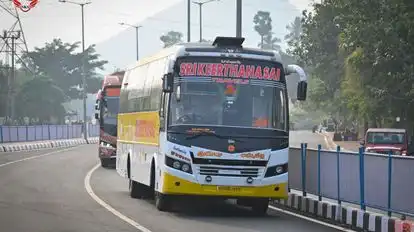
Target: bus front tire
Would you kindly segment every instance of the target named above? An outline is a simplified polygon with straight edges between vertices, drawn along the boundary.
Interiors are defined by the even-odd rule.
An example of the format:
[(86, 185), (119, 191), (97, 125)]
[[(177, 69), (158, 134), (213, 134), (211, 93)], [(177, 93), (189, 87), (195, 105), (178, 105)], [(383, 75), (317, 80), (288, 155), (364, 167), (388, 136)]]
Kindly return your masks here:
[(257, 199), (259, 200), (254, 200), (252, 203), (252, 210), (254, 214), (254, 215), (258, 216), (262, 216), (267, 214), (268, 209), (269, 205), (269, 200), (267, 199)]
[(161, 194), (162, 193), (156, 192), (155, 193), (155, 204), (156, 208), (160, 211), (169, 211), (171, 208), (171, 202), (169, 198), (169, 196)]

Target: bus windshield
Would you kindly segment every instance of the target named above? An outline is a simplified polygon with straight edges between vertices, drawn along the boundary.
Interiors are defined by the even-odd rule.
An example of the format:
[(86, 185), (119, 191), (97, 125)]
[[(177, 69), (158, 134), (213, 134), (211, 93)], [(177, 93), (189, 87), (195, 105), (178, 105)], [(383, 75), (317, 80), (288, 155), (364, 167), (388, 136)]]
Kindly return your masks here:
[[(173, 126), (180, 125), (196, 125), (219, 126), (273, 129), (287, 131), (287, 109), (286, 88), (284, 83), (272, 80), (255, 80), (247, 78), (218, 78), (207, 76), (177, 76), (174, 86), (174, 92), (171, 97), (169, 120), (169, 125)], [(177, 90), (179, 87), (180, 99), (177, 99)], [(275, 64), (269, 62), (268, 66), (275, 66)]]
[(119, 97), (105, 97), (104, 105), (103, 110), (103, 118), (104, 124), (117, 124), (117, 116), (119, 112)]

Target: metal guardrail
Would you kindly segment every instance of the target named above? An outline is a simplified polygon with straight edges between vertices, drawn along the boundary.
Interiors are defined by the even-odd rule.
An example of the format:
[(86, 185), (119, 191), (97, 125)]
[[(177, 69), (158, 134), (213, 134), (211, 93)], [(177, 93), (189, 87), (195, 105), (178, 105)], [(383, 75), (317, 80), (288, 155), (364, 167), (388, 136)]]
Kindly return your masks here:
[[(82, 138), (82, 125), (76, 124), (71, 125), (43, 125), (21, 126), (10, 126), (0, 125), (0, 143), (19, 142), (50, 140), (67, 139)], [(97, 125), (88, 124), (88, 137), (94, 137), (99, 136), (99, 126)]]
[(321, 150), (321, 145), (318, 145), (318, 149), (308, 149), (305, 142), (301, 148), (290, 148), (289, 165), (289, 188), (301, 191), (305, 197), (307, 193), (318, 196), (320, 201), (323, 197), (336, 200), (338, 204), (345, 202), (359, 205), (364, 210), (368, 207), (388, 212), (388, 216), (394, 213), (410, 216), (414, 216), (414, 157), (396, 156), (371, 153), (366, 153), (364, 148), (360, 148), (359, 152), (343, 152), (339, 146), (336, 151)]

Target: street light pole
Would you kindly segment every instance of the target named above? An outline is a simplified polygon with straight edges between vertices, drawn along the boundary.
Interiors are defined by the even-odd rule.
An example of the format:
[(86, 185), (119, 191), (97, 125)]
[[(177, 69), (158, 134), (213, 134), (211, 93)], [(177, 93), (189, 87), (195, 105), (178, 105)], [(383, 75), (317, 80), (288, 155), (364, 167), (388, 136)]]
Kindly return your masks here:
[(87, 137), (88, 139), (87, 120), (87, 107), (86, 100), (87, 98), (86, 85), (85, 66), (85, 39), (84, 12), (84, 6), (90, 4), (91, 4), (91, 2), (87, 2), (81, 3), (71, 1), (63, 0), (59, 0), (59, 2), (64, 3), (68, 3), (77, 5), (81, 7), (81, 17), (82, 23), (81, 21), (82, 39), (82, 58), (81, 65), (82, 85), (83, 106), (83, 127), (84, 139), (88, 142)]
[(122, 22), (118, 24), (128, 26), (134, 28), (135, 28), (136, 32), (136, 59), (139, 60), (139, 28), (143, 27), (139, 25), (138, 26), (125, 23)]
[(199, 32), (200, 36), (199, 34), (200, 39), (199, 37), (199, 42), (202, 42), (202, 6), (207, 3), (215, 1), (220, 1), (218, 0), (206, 0), (208, 1), (200, 2), (193, 2), (193, 3), (198, 5), (199, 7), (199, 21), (200, 25)]
[(236, 12), (237, 10), (236, 17), (236, 37), (242, 37), (242, 0), (237, 0), (236, 3)]
[(202, 4), (200, 4), (199, 7), (199, 20), (200, 24), (199, 31), (199, 42), (202, 42)]
[(190, 42), (191, 40), (191, 0), (187, 0), (187, 42)]

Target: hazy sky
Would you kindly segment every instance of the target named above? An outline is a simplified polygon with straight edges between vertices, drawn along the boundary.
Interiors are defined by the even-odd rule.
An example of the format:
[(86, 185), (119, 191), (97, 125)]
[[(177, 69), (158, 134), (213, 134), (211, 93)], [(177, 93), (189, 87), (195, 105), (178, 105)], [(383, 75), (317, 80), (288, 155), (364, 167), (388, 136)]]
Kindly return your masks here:
[[(91, 0), (92, 4), (85, 6), (85, 23), (86, 31), (85, 36), (86, 40), (86, 44), (98, 43), (107, 39), (121, 31), (127, 29), (117, 24), (122, 21), (133, 24), (138, 23), (148, 17), (150, 17), (163, 10), (183, 0)], [(79, 6), (67, 3), (59, 3), (58, 0), (39, 0), (38, 6), (26, 13), (20, 12), (22, 23), (29, 49), (31, 49), (35, 46), (41, 46), (46, 42), (50, 41), (54, 38), (58, 37), (67, 42), (79, 41), (81, 37), (81, 12)], [(0, 30), (8, 29), (13, 22), (13, 18), (8, 15), (4, 10), (0, 9)], [(309, 6), (310, 0), (288, 0), (294, 5), (301, 10)], [(259, 0), (242, 0), (246, 3)], [(234, 0), (220, 0), (223, 1), (236, 1)], [(80, 2), (85, 0), (73, 0)]]

